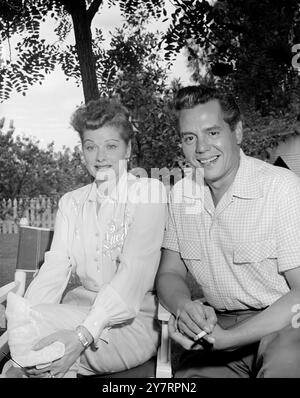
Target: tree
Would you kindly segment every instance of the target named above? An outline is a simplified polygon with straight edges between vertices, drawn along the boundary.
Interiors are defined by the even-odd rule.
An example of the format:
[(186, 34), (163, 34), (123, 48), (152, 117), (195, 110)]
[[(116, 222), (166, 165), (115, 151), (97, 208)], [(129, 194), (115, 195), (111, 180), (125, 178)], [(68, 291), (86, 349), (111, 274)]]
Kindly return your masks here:
[(213, 3), (206, 0), (196, 1), (179, 0), (174, 2), (177, 7), (173, 15), (171, 26), (166, 36), (166, 40), (168, 52), (167, 56), (170, 57), (184, 47), (187, 47), (189, 61), (194, 63), (193, 70), (197, 65), (198, 71), (204, 67), (217, 83), (221, 81), (239, 93), (243, 100), (248, 103), (253, 101), (255, 109), (266, 115), (273, 111), (280, 112), (287, 109), (292, 99), (292, 92), (298, 79), (297, 73), (292, 65), (292, 45), (300, 42), (300, 8), (298, 0), (250, 0), (246, 2), (241, 0), (219, 1)]
[(90, 181), (88, 174), (83, 167), (79, 153), (76, 149), (73, 153), (66, 147), (63, 152), (55, 152), (53, 143), (49, 144), (46, 149), (39, 148), (39, 142), (27, 137), (14, 136), (14, 127), (11, 121), (7, 133), (3, 133), (4, 121), (2, 118), (0, 125), (0, 145), (1, 149), (0, 160), (0, 199), (5, 199), (21, 197), (33, 197), (41, 195), (49, 196), (53, 195), (60, 196), (66, 192), (85, 184)]
[(298, 0), (251, 0), (247, 1), (237, 0), (226, 0), (213, 2), (205, 0), (199, 1), (175, 0), (176, 9), (172, 16), (172, 23), (165, 38), (168, 59), (172, 59), (176, 53), (185, 48), (188, 62), (194, 81), (200, 83), (214, 84), (227, 90), (234, 92), (245, 117), (245, 136), (243, 147), (246, 153), (266, 159), (268, 154), (267, 148), (278, 144), (282, 139), (282, 134), (286, 136), (297, 134), (300, 103), (300, 87), (299, 72), (292, 66), (293, 45), (300, 42), (300, 6)]
[[(4, 0), (0, 0), (0, 40), (3, 44), (7, 40), (10, 44), (10, 39), (15, 33), (23, 36), (16, 46), (17, 61), (2, 62), (0, 69), (0, 100), (8, 99), (12, 91), (16, 90), (24, 94), (30, 85), (39, 82), (59, 64), (65, 73), (67, 77), (74, 77), (82, 82), (85, 101), (99, 97), (97, 81), (97, 69), (101, 64), (105, 54), (102, 48), (94, 46), (91, 29), (91, 24), (94, 17), (103, 4), (103, 0)], [(123, 15), (128, 16), (132, 15), (141, 8), (145, 10), (151, 16), (159, 17), (164, 2), (159, 0), (149, 0), (145, 1), (139, 0), (107, 0), (110, 6), (118, 4)], [(58, 43), (50, 44), (40, 37), (40, 26), (48, 16), (58, 21), (58, 25), (55, 31), (58, 37)], [(72, 25), (73, 26), (76, 42), (75, 46), (62, 46)], [(96, 36), (101, 37), (101, 29), (96, 30)]]
[(117, 96), (130, 111), (135, 129), (135, 133), (131, 166), (143, 168), (150, 172), (151, 168), (161, 168), (166, 167), (171, 168), (176, 166), (180, 157), (179, 142), (179, 137), (176, 133), (174, 115), (169, 104), (173, 98), (174, 90), (167, 85), (167, 70), (162, 61), (162, 56), (157, 52), (153, 52), (153, 48), (157, 48), (161, 36), (159, 32), (153, 33), (147, 32), (147, 19), (143, 12), (139, 12), (118, 30), (112, 39), (105, 63), (103, 65), (106, 72), (102, 74), (100, 85), (101, 94)]

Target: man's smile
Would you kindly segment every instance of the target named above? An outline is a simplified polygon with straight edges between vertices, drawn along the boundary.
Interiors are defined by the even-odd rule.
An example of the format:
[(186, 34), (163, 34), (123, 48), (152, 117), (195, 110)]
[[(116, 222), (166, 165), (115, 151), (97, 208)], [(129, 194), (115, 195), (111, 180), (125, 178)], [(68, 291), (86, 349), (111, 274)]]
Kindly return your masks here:
[(215, 164), (220, 155), (216, 155), (206, 159), (197, 159), (197, 160), (201, 165), (205, 167), (206, 166), (208, 166), (212, 164)]

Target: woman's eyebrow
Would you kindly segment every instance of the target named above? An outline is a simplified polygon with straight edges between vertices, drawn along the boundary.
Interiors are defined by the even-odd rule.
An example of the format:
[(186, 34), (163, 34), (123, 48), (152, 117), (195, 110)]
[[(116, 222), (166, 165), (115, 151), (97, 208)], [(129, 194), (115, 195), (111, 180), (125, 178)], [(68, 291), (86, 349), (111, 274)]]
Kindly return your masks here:
[(106, 139), (105, 142), (110, 141), (114, 141), (118, 142), (121, 140), (117, 139), (109, 138), (110, 139)]
[(95, 142), (91, 139), (88, 138), (84, 139), (83, 143), (84, 142), (85, 142), (89, 141), (93, 143)]

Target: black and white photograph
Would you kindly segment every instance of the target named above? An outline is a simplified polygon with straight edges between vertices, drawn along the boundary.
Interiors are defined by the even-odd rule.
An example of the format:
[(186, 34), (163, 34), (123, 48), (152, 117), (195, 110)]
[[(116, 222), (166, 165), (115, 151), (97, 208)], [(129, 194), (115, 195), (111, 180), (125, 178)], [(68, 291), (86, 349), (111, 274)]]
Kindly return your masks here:
[[(140, 393), (203, 392), (208, 380), (227, 384), (240, 381), (300, 379), (300, 1), (293, 0), (0, 0), (0, 379), (80, 379), (80, 383), (88, 381), (99, 393), (121, 393), (131, 396)], [(236, 390), (246, 387), (239, 383)]]

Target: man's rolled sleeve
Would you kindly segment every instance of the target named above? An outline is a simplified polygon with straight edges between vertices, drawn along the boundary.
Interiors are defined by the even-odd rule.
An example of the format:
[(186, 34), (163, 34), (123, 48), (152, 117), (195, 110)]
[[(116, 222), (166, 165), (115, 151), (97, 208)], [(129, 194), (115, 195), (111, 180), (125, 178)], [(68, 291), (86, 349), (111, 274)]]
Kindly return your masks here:
[(164, 238), (162, 246), (164, 248), (179, 252), (178, 238), (176, 229), (174, 213), (173, 192), (172, 190), (169, 195), (168, 216)]

